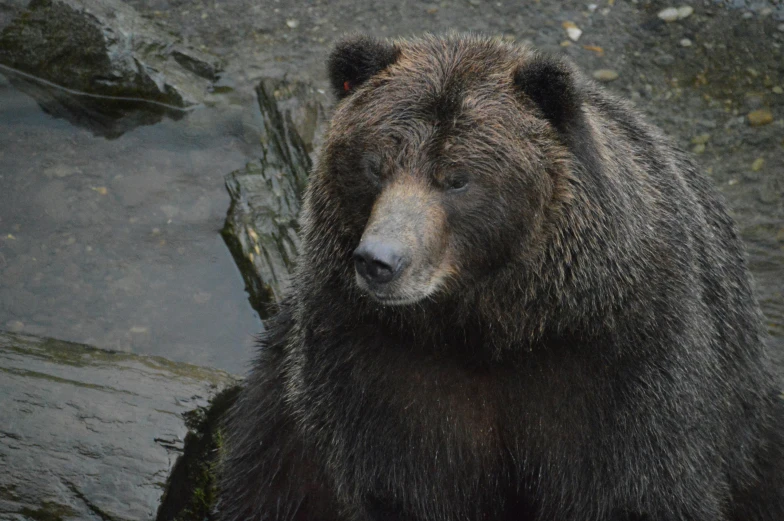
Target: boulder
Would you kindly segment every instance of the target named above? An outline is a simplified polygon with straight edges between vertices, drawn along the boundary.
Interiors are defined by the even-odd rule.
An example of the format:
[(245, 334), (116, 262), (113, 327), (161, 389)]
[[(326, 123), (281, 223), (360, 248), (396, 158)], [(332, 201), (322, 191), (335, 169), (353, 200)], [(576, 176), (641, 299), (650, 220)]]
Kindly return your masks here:
[(300, 200), (312, 162), (309, 153), (317, 150), (325, 119), (322, 94), (305, 84), (290, 84), (274, 80), (263, 80), (256, 90), (262, 117), (261, 140), (263, 145), (261, 157), (227, 176), (226, 185), (232, 200), (223, 231), (223, 236), (244, 278), (251, 303), (264, 319), (269, 315), (287, 287), (299, 244), (297, 237)]
[(175, 363), (159, 358), (104, 351), (83, 345), (4, 332), (0, 332), (0, 419), (0, 467), (0, 519), (105, 520), (142, 520), (155, 518), (168, 477), (182, 451), (188, 429), (182, 415), (208, 404), (210, 398), (222, 390), (236, 384), (236, 378), (222, 371)]

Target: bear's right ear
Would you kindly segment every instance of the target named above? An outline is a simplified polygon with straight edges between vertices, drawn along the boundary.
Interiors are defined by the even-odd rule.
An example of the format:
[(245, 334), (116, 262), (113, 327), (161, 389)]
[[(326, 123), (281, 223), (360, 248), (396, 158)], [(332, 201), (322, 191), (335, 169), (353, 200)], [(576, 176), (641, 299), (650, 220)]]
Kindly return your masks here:
[(400, 51), (396, 45), (365, 36), (354, 36), (343, 40), (337, 44), (330, 56), (328, 63), (328, 71), (330, 82), (337, 98), (342, 99), (352, 93), (357, 87), (376, 74), (397, 61)]

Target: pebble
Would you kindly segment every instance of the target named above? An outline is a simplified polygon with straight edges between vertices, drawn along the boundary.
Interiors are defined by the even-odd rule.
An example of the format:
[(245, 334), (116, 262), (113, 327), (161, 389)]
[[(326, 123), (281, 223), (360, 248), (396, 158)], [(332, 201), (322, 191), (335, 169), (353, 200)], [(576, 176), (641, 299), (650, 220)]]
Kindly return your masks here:
[(18, 320), (11, 320), (6, 323), (6, 329), (10, 332), (15, 333), (19, 333), (23, 331), (25, 326), (24, 323)]
[(691, 6), (682, 6), (677, 9), (678, 15), (678, 19), (684, 19), (688, 17), (692, 14), (693, 14), (694, 10)]
[(74, 174), (80, 174), (81, 170), (77, 168), (64, 165), (56, 165), (51, 167), (44, 169), (43, 174), (50, 178), (62, 178), (70, 176)]
[(677, 8), (671, 7), (663, 10), (659, 12), (657, 16), (661, 19), (667, 22), (671, 22), (678, 19), (678, 12)]
[(286, 21), (286, 25), (290, 28), (292, 29), (296, 29), (299, 25), (299, 21), (295, 19), (290, 19)]
[(672, 65), (675, 61), (675, 57), (669, 54), (663, 54), (657, 56), (653, 58), (653, 62), (661, 66), (667, 66)]
[(657, 16), (666, 22), (671, 22), (684, 19), (690, 16), (693, 12), (693, 8), (689, 6), (683, 6), (678, 8), (672, 7), (667, 8), (659, 12)]
[(615, 80), (620, 76), (616, 71), (609, 69), (600, 69), (593, 72), (593, 77), (597, 80), (603, 82), (610, 82)]
[(749, 122), (751, 126), (761, 126), (769, 124), (773, 121), (773, 117), (771, 112), (764, 109), (752, 111), (747, 116)]
[(686, 38), (682, 39), (681, 39), (679, 43), (682, 47), (690, 47), (692, 46), (692, 42), (690, 39)]
[(771, 89), (773, 93), (778, 94), (784, 94), (784, 88), (783, 88), (780, 86), (775, 86)]
[(574, 23), (570, 21), (566, 21), (562, 23), (562, 27), (566, 30), (568, 37), (573, 41), (578, 41), (583, 31)]
[(761, 95), (753, 93), (747, 93), (744, 97), (744, 104), (747, 110), (751, 111), (759, 109), (763, 107), (764, 101)]
[(757, 158), (752, 164), (751, 167), (752, 171), (756, 172), (762, 169), (765, 163), (764, 159), (760, 157), (761, 158)]
[(711, 135), (707, 133), (703, 133), (694, 137), (691, 139), (691, 143), (697, 145), (701, 144), (703, 145), (707, 143), (710, 139)]
[(754, 15), (750, 12), (744, 12), (742, 16), (743, 19), (751, 19), (753, 16)]
[(700, 144), (696, 144), (692, 149), (692, 152), (696, 154), (700, 154), (704, 153), (706, 149), (706, 145), (703, 143), (698, 143)]

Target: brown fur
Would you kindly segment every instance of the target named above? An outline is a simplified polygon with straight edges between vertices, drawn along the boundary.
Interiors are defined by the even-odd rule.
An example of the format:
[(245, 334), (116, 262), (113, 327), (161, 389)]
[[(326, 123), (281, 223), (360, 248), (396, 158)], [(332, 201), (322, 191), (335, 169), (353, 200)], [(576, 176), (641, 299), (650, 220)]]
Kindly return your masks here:
[[(330, 61), (330, 78), (340, 99), (307, 191), (302, 218), (302, 251), (292, 293), (268, 331), (259, 360), (229, 425), (220, 519), (475, 520), (631, 520), (777, 521), (784, 518), (784, 413), (739, 240), (719, 196), (688, 159), (628, 105), (606, 93), (567, 64), (526, 49), (479, 37), (451, 36), (387, 42), (360, 37), (339, 44)], [(356, 281), (353, 254), (369, 236), (391, 238), (401, 243), (408, 262), (396, 280), (379, 289)], [(384, 292), (407, 298), (405, 305), (383, 305)]]

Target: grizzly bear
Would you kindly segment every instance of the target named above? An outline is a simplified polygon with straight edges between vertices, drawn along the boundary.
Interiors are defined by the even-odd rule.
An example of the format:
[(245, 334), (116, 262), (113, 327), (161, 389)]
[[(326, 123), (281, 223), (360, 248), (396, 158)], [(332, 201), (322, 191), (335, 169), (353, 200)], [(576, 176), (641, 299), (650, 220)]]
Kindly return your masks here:
[(687, 156), (633, 110), (559, 58), (483, 37), (451, 35), (392, 42), (357, 36), (339, 43), (328, 61), (329, 77), (339, 100), (305, 195), (301, 224), (302, 247), (291, 289), (265, 334), (257, 361), (226, 426), (218, 520), (337, 520), (780, 521), (784, 519), (784, 413), (742, 247), (721, 198)]

